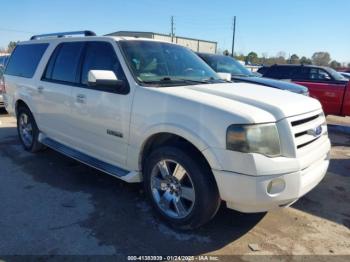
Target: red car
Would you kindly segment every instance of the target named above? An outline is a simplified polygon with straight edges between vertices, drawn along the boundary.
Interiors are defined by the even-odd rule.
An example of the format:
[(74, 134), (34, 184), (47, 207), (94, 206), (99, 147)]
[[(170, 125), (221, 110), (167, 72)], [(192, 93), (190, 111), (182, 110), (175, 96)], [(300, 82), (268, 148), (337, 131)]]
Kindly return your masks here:
[(265, 77), (277, 79), (290, 80), (295, 83), (305, 86), (309, 89), (310, 96), (316, 98), (321, 102), (325, 114), (328, 114), (342, 116), (350, 116), (350, 84), (349, 80), (345, 78), (333, 69), (326, 67), (322, 67), (311, 65), (274, 65), (268, 68), (264, 67), (260, 72), (263, 72), (263, 77)]

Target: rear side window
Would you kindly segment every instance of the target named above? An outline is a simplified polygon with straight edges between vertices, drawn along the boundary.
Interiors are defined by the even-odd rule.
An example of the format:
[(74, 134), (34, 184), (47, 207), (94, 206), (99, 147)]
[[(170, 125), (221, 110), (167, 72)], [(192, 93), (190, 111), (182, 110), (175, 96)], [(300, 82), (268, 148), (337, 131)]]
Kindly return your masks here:
[(62, 43), (56, 48), (49, 61), (44, 75), (44, 79), (54, 81), (72, 83), (79, 83), (79, 74), (78, 70), (82, 53), (83, 52), (84, 44), (83, 42), (70, 42), (68, 43)]
[(111, 44), (106, 42), (88, 42), (87, 45), (85, 58), (83, 63), (81, 79), (82, 84), (87, 85), (88, 83), (88, 72), (91, 70), (109, 70), (114, 72), (119, 80), (125, 80), (127, 83), (125, 75), (122, 69), (121, 65), (115, 52)]
[(295, 67), (285, 66), (272, 66), (264, 75), (264, 77), (267, 77), (279, 79), (291, 79), (294, 71), (295, 71)]
[(48, 44), (34, 44), (18, 45), (13, 52), (7, 65), (6, 69), (5, 74), (10, 75), (23, 77), (27, 78), (31, 78), (34, 74), (39, 63), (42, 57), (48, 46)]
[(310, 68), (308, 67), (300, 67), (298, 68), (294, 71), (294, 73), (292, 79), (299, 80), (309, 80), (310, 78)]

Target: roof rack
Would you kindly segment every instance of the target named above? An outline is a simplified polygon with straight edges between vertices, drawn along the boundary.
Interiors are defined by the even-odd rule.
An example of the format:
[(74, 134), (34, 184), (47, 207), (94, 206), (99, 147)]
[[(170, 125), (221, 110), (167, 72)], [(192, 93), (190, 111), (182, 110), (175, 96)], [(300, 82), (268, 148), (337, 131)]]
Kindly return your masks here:
[(97, 34), (92, 31), (86, 30), (84, 31), (78, 31), (66, 32), (52, 33), (48, 34), (34, 35), (29, 39), (31, 40), (35, 40), (43, 38), (55, 37), (59, 38), (67, 36), (77, 35), (92, 36), (97, 36), (95, 35)]

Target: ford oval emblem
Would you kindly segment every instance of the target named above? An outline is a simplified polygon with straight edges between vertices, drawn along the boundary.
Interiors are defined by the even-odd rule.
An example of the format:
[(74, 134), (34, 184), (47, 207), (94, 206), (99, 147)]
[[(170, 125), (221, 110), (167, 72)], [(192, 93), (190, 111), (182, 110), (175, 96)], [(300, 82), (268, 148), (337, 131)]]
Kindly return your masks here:
[(309, 130), (306, 132), (310, 135), (312, 135), (316, 137), (321, 135), (322, 131), (322, 127), (321, 125), (317, 127)]

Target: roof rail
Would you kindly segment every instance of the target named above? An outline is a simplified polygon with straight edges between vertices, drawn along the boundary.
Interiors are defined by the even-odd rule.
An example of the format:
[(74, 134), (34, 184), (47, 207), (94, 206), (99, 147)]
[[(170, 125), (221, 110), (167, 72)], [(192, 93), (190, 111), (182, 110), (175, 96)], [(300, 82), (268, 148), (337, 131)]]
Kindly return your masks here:
[(29, 39), (31, 40), (35, 40), (43, 38), (51, 37), (55, 37), (59, 38), (67, 36), (77, 35), (92, 36), (96, 36), (96, 34), (92, 31), (86, 30), (84, 31), (78, 31), (66, 32), (52, 33), (48, 34), (34, 35)]

